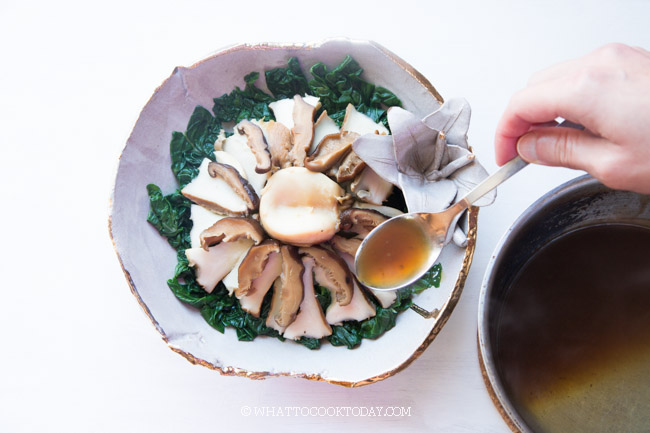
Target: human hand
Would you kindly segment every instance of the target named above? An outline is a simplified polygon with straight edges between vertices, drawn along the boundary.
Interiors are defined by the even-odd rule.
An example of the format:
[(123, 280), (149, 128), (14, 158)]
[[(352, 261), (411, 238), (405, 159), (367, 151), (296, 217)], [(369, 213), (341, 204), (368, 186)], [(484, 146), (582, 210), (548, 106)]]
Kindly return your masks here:
[[(620, 44), (609, 44), (581, 58), (566, 62), (534, 74), (526, 87), (512, 97), (497, 127), (495, 140), (496, 162), (501, 165), (519, 154), (528, 162), (585, 170), (605, 184), (613, 188), (650, 193), (650, 52)], [(585, 131), (567, 128), (541, 127), (537, 125), (555, 120), (558, 116), (585, 126)]]

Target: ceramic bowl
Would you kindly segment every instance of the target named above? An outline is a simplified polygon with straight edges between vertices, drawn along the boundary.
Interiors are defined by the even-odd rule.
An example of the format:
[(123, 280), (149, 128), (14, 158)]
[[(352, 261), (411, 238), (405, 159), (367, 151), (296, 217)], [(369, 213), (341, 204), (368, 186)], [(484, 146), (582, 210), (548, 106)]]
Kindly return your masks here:
[(445, 249), (440, 259), (443, 266), (443, 276), (440, 288), (429, 288), (414, 299), (420, 308), (401, 313), (394, 328), (376, 340), (364, 340), (360, 346), (352, 350), (324, 343), (319, 350), (311, 351), (300, 345), (262, 337), (250, 342), (239, 342), (232, 328), (221, 334), (206, 323), (197, 310), (180, 302), (168, 288), (166, 282), (172, 275), (176, 260), (176, 253), (146, 220), (149, 207), (146, 185), (155, 182), (166, 194), (178, 188), (170, 168), (169, 141), (173, 131), (183, 131), (195, 106), (213, 107), (211, 99), (245, 85), (243, 77), (251, 71), (262, 72), (257, 85), (265, 90), (263, 70), (285, 65), (290, 57), (297, 56), (306, 74), (310, 66), (320, 61), (330, 67), (337, 66), (348, 53), (364, 68), (364, 79), (392, 90), (403, 102), (404, 107), (422, 117), (438, 108), (443, 100), (428, 80), (396, 55), (374, 42), (334, 39), (318, 43), (294, 45), (268, 44), (235, 46), (221, 51), (189, 67), (177, 67), (154, 93), (143, 109), (121, 155), (115, 181), (110, 218), (110, 232), (127, 281), (136, 299), (170, 348), (190, 361), (229, 375), (238, 375), (258, 379), (274, 376), (291, 376), (323, 381), (352, 387), (372, 383), (391, 376), (406, 367), (425, 350), (444, 325), (459, 299), (472, 259), (476, 238), (477, 208), (472, 208), (468, 215), (469, 231), (467, 248), (451, 245)]

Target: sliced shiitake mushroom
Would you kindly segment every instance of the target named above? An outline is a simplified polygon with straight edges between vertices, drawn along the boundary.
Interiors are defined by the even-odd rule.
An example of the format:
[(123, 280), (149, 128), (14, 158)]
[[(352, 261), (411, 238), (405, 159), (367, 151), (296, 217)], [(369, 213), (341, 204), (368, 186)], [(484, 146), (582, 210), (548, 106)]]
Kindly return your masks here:
[(201, 233), (199, 238), (201, 247), (207, 251), (209, 247), (213, 246), (220, 242), (231, 242), (241, 238), (251, 239), (256, 245), (264, 240), (264, 232), (259, 222), (251, 218), (241, 217), (226, 217), (218, 221)]
[(293, 145), (291, 153), (292, 157), (293, 166), (303, 166), (305, 158), (310, 147), (313, 138), (314, 126), (313, 120), (316, 108), (303, 100), (300, 95), (295, 95), (293, 99), (294, 100), (293, 117), (294, 125), (292, 129), (293, 137)]
[(303, 279), (304, 267), (295, 247), (286, 245), (282, 245), (280, 249), (282, 260), (281, 272), (280, 277), (275, 280), (273, 287), (274, 290), (269, 313), (266, 322), (267, 326), (277, 330), (282, 333), (287, 326), (295, 319), (297, 312), (302, 301), (304, 292), (303, 283)]
[(314, 124), (314, 133), (311, 145), (308, 154), (312, 155), (318, 145), (319, 145), (323, 138), (331, 134), (335, 134), (340, 132), (338, 125), (334, 122), (328, 114), (325, 109), (318, 118)]
[(303, 337), (310, 338), (321, 338), (332, 334), (331, 326), (327, 322), (319, 302), (316, 297), (313, 280), (313, 269), (315, 265), (313, 258), (304, 256), (302, 260), (305, 270), (303, 276), (304, 296), (300, 306), (299, 311), (295, 319), (284, 331), (283, 336), (290, 339), (298, 339)]
[(351, 302), (353, 294), (353, 276), (344, 261), (335, 253), (324, 248), (316, 246), (310, 247), (301, 247), (299, 250), (300, 254), (306, 255), (314, 259), (316, 265), (314, 269), (315, 278), (318, 284), (329, 289), (332, 294), (332, 298), (340, 305), (345, 306)]
[(276, 240), (268, 239), (258, 245), (251, 247), (241, 264), (239, 268), (239, 286), (235, 291), (235, 296), (239, 298), (251, 294), (253, 290), (253, 281), (261, 275), (265, 268), (271, 254), (280, 252), (280, 243)]
[(355, 238), (347, 238), (339, 235), (335, 235), (329, 242), (332, 247), (339, 253), (345, 253), (350, 255), (354, 257), (363, 239)]
[(355, 280), (353, 280), (353, 295), (350, 303), (343, 305), (339, 303), (333, 303), (327, 308), (326, 315), (327, 322), (334, 325), (340, 325), (342, 322), (351, 320), (360, 321), (367, 319), (376, 315), (376, 309), (367, 299), (365, 295)]
[(287, 128), (284, 124), (272, 120), (267, 122), (261, 122), (260, 125), (265, 135), (271, 157), (272, 169), (281, 169), (291, 166), (291, 160), (290, 153), (293, 145), (292, 140), (291, 130)]
[[(196, 203), (212, 211), (223, 215), (240, 216), (244, 216), (250, 213), (249, 203), (258, 201), (257, 196), (244, 179), (240, 177), (236, 169), (229, 167), (224, 169), (226, 176), (212, 176), (210, 173), (210, 164), (219, 164), (212, 162), (207, 158), (202, 161), (200, 166), (198, 175), (188, 184), (181, 191), (184, 196)], [(249, 197), (249, 192), (253, 194), (253, 198)], [(241, 196), (245, 195), (246, 199)]]
[(208, 249), (207, 251), (201, 248), (191, 248), (185, 250), (185, 254), (188, 260), (190, 266), (194, 267), (196, 271), (196, 280), (204, 289), (208, 293), (212, 292), (214, 288), (236, 265), (241, 256), (250, 248), (253, 242), (247, 239), (241, 239), (231, 242), (223, 242)]
[(359, 238), (363, 238), (372, 230), (380, 224), (388, 219), (388, 218), (377, 211), (372, 209), (349, 208), (342, 212), (340, 216), (340, 231), (355, 233)]
[(256, 160), (256, 164), (255, 171), (260, 174), (268, 172), (271, 168), (271, 158), (266, 140), (265, 139), (262, 129), (257, 125), (247, 120), (243, 120), (235, 127), (240, 134), (247, 136), (247, 143), (254, 155)]
[(336, 173), (337, 182), (341, 183), (353, 180), (353, 179), (359, 175), (366, 166), (366, 164), (353, 150), (344, 157), (340, 164)]
[(243, 309), (258, 318), (264, 297), (275, 281), (281, 275), (282, 267), (282, 260), (280, 252), (280, 244), (274, 240), (266, 240), (261, 244), (251, 248), (239, 267), (239, 272), (238, 287), (235, 291), (235, 296), (240, 300), (240, 304)]
[(211, 177), (221, 179), (232, 188), (232, 190), (245, 202), (248, 212), (246, 213), (257, 211), (259, 204), (259, 198), (254, 190), (250, 185), (247, 180), (242, 177), (236, 169), (228, 165), (215, 162), (210, 162), (208, 165), (208, 172)]
[(351, 151), (353, 143), (359, 135), (353, 132), (340, 132), (335, 134), (331, 134), (323, 138), (312, 155), (307, 156), (304, 161), (305, 167), (313, 171), (324, 172), (334, 165), (342, 158)]

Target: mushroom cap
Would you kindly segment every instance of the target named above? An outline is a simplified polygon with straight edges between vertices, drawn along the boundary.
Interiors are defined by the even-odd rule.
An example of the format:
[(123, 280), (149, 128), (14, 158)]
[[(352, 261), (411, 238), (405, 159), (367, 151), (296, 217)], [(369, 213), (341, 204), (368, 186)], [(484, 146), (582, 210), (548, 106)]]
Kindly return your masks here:
[(259, 317), (264, 298), (276, 279), (280, 276), (282, 268), (282, 260), (280, 252), (273, 252), (269, 254), (268, 259), (261, 274), (251, 282), (252, 284), (247, 294), (240, 296), (235, 295), (239, 298), (242, 309), (248, 312), (255, 317)]
[(225, 218), (225, 216), (220, 214), (215, 213), (204, 207), (193, 203), (190, 207), (190, 216), (192, 223), (192, 227), (190, 231), (190, 240), (192, 248), (200, 248), (200, 236), (203, 231), (208, 228), (221, 219)]
[(338, 303), (333, 303), (327, 308), (326, 315), (327, 322), (334, 325), (340, 325), (342, 322), (351, 320), (360, 321), (376, 316), (376, 308), (369, 302), (357, 283), (353, 280), (353, 294), (351, 302), (345, 305)]
[(240, 134), (247, 136), (247, 143), (254, 155), (256, 160), (256, 164), (255, 171), (260, 174), (268, 172), (271, 168), (271, 158), (266, 140), (262, 129), (257, 125), (247, 120), (243, 120), (235, 127)]
[(292, 160), (294, 166), (303, 166), (305, 158), (312, 142), (314, 130), (314, 122), (313, 120), (316, 109), (316, 107), (304, 101), (300, 95), (294, 95), (293, 119), (294, 125), (292, 129), (293, 137), (293, 147), (291, 152)]
[(325, 136), (317, 147), (312, 155), (307, 156), (304, 161), (305, 167), (313, 171), (324, 172), (333, 166), (351, 151), (354, 140), (359, 137), (357, 133), (345, 131)]
[(364, 209), (353, 207), (342, 212), (340, 218), (340, 231), (356, 233), (358, 237), (363, 238), (376, 227), (388, 219), (388, 217), (373, 209)]
[(263, 121), (257, 121), (263, 131), (271, 157), (272, 168), (275, 170), (291, 166), (291, 161), (290, 154), (292, 146), (292, 138), (291, 131), (284, 124), (272, 120), (267, 122)]
[(305, 270), (303, 276), (304, 296), (300, 306), (299, 311), (295, 319), (284, 331), (283, 335), (285, 338), (296, 339), (303, 337), (312, 338), (321, 338), (332, 334), (331, 326), (327, 323), (319, 302), (316, 297), (313, 280), (313, 269), (315, 265), (314, 260), (309, 257), (303, 257), (302, 260)]
[(366, 166), (366, 164), (359, 156), (356, 152), (350, 151), (342, 160), (336, 172), (336, 178), (338, 183), (346, 182), (352, 180), (359, 175)]
[(282, 259), (282, 264), (280, 277), (275, 280), (270, 310), (267, 318), (266, 325), (281, 332), (295, 319), (297, 312), (302, 301), (304, 292), (303, 281), (304, 266), (296, 248), (292, 246), (284, 245), (280, 248), (280, 252)]
[(254, 190), (247, 180), (243, 178), (235, 168), (229, 165), (216, 162), (210, 162), (207, 167), (208, 174), (213, 178), (223, 180), (232, 190), (237, 195), (244, 201), (247, 210), (245, 214), (258, 210), (259, 198)]
[(338, 230), (339, 205), (338, 198), (344, 196), (344, 190), (335, 182), (322, 173), (313, 172), (303, 167), (289, 167), (278, 171), (271, 177), (262, 193), (259, 210), (260, 220), (264, 228), (270, 236), (283, 242), (294, 245), (311, 245), (326, 241), (332, 237)]
[(241, 239), (231, 242), (224, 242), (209, 248), (207, 251), (201, 248), (192, 248), (184, 250), (190, 266), (195, 268), (197, 282), (203, 287), (206, 292), (210, 293), (214, 288), (236, 265), (239, 259), (251, 246), (253, 242), (247, 239)]
[[(236, 216), (247, 215), (250, 213), (249, 203), (253, 202), (248, 193), (252, 191), (245, 180), (239, 176), (237, 170), (229, 166), (224, 165), (224, 167), (230, 167), (231, 171), (224, 168), (225, 177), (221, 176), (211, 176), (209, 168), (211, 164), (217, 164), (206, 158), (202, 162), (200, 166), (198, 175), (188, 184), (181, 191), (183, 195), (192, 201), (212, 211), (220, 214)], [(257, 195), (253, 192), (255, 200), (257, 202)], [(241, 196), (246, 193), (246, 200)]]
[(345, 262), (336, 253), (321, 247), (314, 246), (310, 247), (301, 247), (299, 250), (300, 254), (306, 255), (314, 259), (315, 263), (315, 278), (318, 284), (329, 289), (337, 303), (343, 306), (351, 302), (353, 294), (353, 277)]
[(265, 268), (271, 254), (280, 252), (280, 244), (277, 240), (268, 239), (260, 244), (252, 247), (248, 252), (238, 269), (239, 275), (239, 286), (235, 291), (236, 297), (240, 298), (249, 294), (253, 288), (253, 281), (261, 275)]
[(255, 154), (249, 145), (247, 136), (242, 134), (235, 127), (234, 133), (225, 139), (222, 150), (233, 156), (239, 163), (245, 173), (245, 177), (254, 191), (259, 196), (270, 175), (270, 172), (262, 173), (258, 173), (256, 170), (258, 164), (257, 159)]
[(339, 253), (345, 253), (350, 255), (354, 257), (363, 239), (355, 238), (347, 238), (339, 235), (335, 235), (329, 242), (333, 249)]
[(328, 135), (333, 134), (340, 132), (338, 125), (334, 122), (328, 114), (325, 109), (318, 118), (314, 124), (314, 134), (312, 139), (312, 143), (309, 150), (308, 154), (312, 154), (320, 143), (322, 139)]
[(257, 245), (264, 240), (264, 231), (259, 223), (251, 218), (241, 217), (226, 217), (217, 221), (211, 226), (203, 231), (200, 235), (200, 243), (202, 248), (207, 251), (208, 248), (221, 242), (230, 242), (242, 238), (250, 239)]

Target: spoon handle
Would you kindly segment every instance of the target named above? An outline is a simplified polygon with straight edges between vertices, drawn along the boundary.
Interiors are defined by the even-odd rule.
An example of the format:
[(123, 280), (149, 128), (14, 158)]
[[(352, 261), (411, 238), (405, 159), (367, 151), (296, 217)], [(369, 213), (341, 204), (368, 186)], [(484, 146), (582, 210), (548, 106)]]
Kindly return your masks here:
[[(479, 199), (529, 164), (519, 156), (517, 156), (505, 164), (496, 172), (484, 180), (453, 206), (456, 213), (466, 209)], [(564, 127), (581, 130), (585, 129), (583, 125), (564, 120), (550, 123), (549, 126), (560, 127)]]
[(465, 209), (519, 171), (529, 163), (525, 161), (519, 156), (516, 156), (498, 170), (483, 181), (472, 190), (455, 205), (453, 207), (459, 206), (462, 209), (457, 209), (457, 211)]

